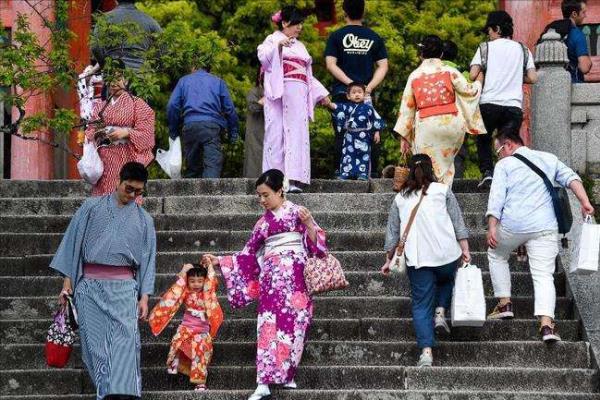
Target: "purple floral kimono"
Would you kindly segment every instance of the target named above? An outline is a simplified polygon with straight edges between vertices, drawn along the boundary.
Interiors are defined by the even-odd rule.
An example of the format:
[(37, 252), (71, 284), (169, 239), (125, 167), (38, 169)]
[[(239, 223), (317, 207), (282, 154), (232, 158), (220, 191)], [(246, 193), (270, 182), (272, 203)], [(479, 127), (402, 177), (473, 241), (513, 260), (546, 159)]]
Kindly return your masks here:
[(317, 226), (317, 240), (315, 244), (309, 237), (305, 225), (300, 221), (298, 213), (299, 207), (287, 200), (277, 212), (267, 211), (255, 225), (251, 237), (242, 251), (232, 256), (220, 257), (220, 265), (227, 288), (228, 298), (232, 308), (241, 308), (258, 299), (257, 342), (257, 383), (262, 384), (285, 384), (293, 380), (302, 355), (306, 336), (311, 323), (313, 308), (304, 280), (304, 270), (307, 258), (311, 256), (324, 257), (327, 251), (325, 232)]
[(279, 169), (290, 179), (310, 184), (310, 155), (309, 122), (314, 116), (314, 108), (318, 102), (328, 95), (328, 92), (320, 82), (312, 76), (312, 59), (304, 45), (297, 38), (291, 46), (282, 48), (280, 53), (278, 44), (288, 36), (279, 31), (274, 31), (258, 48), (258, 57), (265, 72), (264, 81), (265, 105), (264, 103), (265, 131), (263, 153), (263, 171), (271, 169)]

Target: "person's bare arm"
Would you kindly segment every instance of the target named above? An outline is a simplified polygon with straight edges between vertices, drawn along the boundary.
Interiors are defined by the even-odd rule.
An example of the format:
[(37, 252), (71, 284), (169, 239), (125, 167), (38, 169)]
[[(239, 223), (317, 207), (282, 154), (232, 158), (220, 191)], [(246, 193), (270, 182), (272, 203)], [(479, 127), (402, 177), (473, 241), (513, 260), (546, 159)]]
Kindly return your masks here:
[(533, 68), (529, 69), (528, 68), (526, 76), (524, 78), (524, 83), (529, 84), (533, 84), (537, 83), (538, 79), (538, 75), (536, 70)]
[(376, 68), (373, 76), (371, 80), (368, 84), (365, 91), (369, 94), (379, 86), (385, 77), (388, 71), (389, 67), (387, 59), (381, 59), (376, 62)]
[(582, 56), (578, 57), (578, 69), (584, 74), (585, 74), (589, 73), (591, 69), (593, 64), (592, 65), (591, 57), (587, 55)]
[(326, 56), (326, 66), (328, 71), (339, 81), (346, 85), (352, 82), (352, 81), (343, 71), (337, 64), (337, 58), (332, 56)]
[(583, 185), (580, 180), (573, 180), (569, 185), (569, 187), (575, 195), (580, 202), (582, 214), (585, 216), (594, 214), (594, 209), (591, 203)]
[(471, 81), (473, 81), (477, 80), (479, 73), (482, 72), (482, 69), (480, 65), (474, 65), (470, 67), (469, 77)]

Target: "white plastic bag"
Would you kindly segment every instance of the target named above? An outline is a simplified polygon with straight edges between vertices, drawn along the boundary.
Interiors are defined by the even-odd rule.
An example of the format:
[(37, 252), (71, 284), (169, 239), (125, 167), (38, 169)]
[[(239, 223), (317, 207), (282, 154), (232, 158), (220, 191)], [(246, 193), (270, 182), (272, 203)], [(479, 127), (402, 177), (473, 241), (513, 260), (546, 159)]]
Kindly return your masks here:
[(467, 264), (457, 270), (451, 306), (451, 318), (452, 326), (462, 326), (481, 327), (485, 323), (486, 317), (486, 305), (481, 270), (475, 265)]
[(165, 173), (172, 179), (181, 179), (182, 157), (182, 153), (180, 137), (178, 137), (174, 140), (169, 137), (169, 150), (157, 149), (156, 160)]
[(593, 223), (591, 216), (587, 216), (582, 227), (582, 231), (579, 246), (578, 256), (571, 265), (570, 271), (579, 274), (590, 274), (598, 271), (599, 256), (600, 250), (600, 225)]
[(101, 177), (104, 170), (104, 166), (97, 149), (94, 143), (86, 140), (83, 147), (83, 155), (81, 159), (77, 164), (77, 166), (80, 176), (87, 182), (93, 185), (95, 185)]

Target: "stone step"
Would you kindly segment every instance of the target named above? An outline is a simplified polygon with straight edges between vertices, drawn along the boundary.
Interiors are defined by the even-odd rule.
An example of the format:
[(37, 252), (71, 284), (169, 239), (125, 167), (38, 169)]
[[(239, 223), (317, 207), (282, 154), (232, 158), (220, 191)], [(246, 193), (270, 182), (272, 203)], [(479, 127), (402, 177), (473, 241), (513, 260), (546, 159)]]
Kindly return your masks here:
[[(157, 214), (153, 216), (156, 229), (160, 231), (183, 231), (219, 228), (223, 230), (251, 230), (260, 216), (260, 213), (241, 213), (239, 214), (215, 214), (197, 215)], [(336, 230), (385, 230), (388, 216), (387, 210), (380, 211), (362, 211), (352, 213), (351, 218), (347, 212), (334, 211), (312, 213), (315, 219), (321, 227), (327, 231)], [(6, 233), (61, 233), (65, 231), (72, 217), (68, 215), (52, 215), (48, 216), (36, 215), (16, 215), (14, 216), (0, 216), (0, 231)], [(468, 212), (463, 214), (467, 227), (473, 230), (484, 230), (483, 211), (479, 213)]]
[[(261, 209), (255, 195), (200, 195), (192, 196), (149, 197), (144, 200), (144, 207), (152, 214), (162, 213), (167, 214), (191, 215), (221, 213), (259, 213)], [(337, 211), (343, 210), (348, 212), (361, 211), (388, 211), (393, 200), (395, 193), (308, 193), (306, 194), (295, 194), (287, 196), (293, 202), (308, 207), (312, 212)], [(0, 215), (72, 215), (85, 199), (81, 197), (67, 198), (47, 197), (49, 198), (0, 198)], [(488, 193), (457, 193), (456, 196), (463, 210), (468, 211), (484, 210), (487, 204)]]
[[(32, 255), (23, 257), (0, 257), (0, 276), (16, 276), (31, 275), (37, 276), (54, 275), (48, 267), (54, 255)], [(383, 264), (385, 255), (382, 250), (370, 251), (332, 251), (331, 253), (339, 260), (345, 271), (378, 271)], [(184, 263), (199, 261), (204, 252), (161, 252), (157, 253), (156, 268), (158, 273), (169, 273), (174, 274), (178, 273)], [(476, 265), (483, 270), (489, 270), (489, 264), (486, 252), (471, 252), (472, 264)], [(509, 260), (511, 271), (529, 271), (529, 263), (517, 262), (514, 254)], [(216, 255), (223, 255), (232, 253), (215, 252)]]
[[(405, 277), (391, 276), (385, 277), (378, 272), (365, 272), (347, 271), (345, 275), (349, 283), (349, 288), (324, 294), (326, 296), (410, 296), (409, 282)], [(0, 293), (6, 297), (16, 297), (49, 296), (59, 293), (62, 283), (62, 278), (58, 277), (12, 276), (14, 277), (0, 277)], [(527, 296), (533, 293), (532, 281), (528, 272), (512, 272), (512, 295), (517, 296)], [(170, 274), (157, 274), (155, 292), (162, 293), (173, 283), (174, 277)], [(558, 296), (564, 296), (566, 291), (566, 285), (564, 273), (555, 274), (555, 284)], [(482, 272), (485, 296), (493, 296), (489, 272)], [(219, 288), (220, 295), (226, 293), (222, 284)], [(22, 286), (24, 282), (28, 282), (26, 286)]]
[[(183, 195), (254, 194), (255, 190), (255, 179), (231, 179), (196, 179), (174, 180), (149, 180), (146, 191), (151, 195), (159, 194), (163, 196)], [(90, 194), (90, 186), (81, 181), (67, 180), (39, 181), (0, 180), (0, 197), (9, 198), (35, 197), (84, 197)], [(305, 190), (308, 194), (317, 192), (330, 193), (392, 192), (392, 179), (375, 179), (368, 182), (313, 179), (310, 184)], [(477, 189), (477, 180), (470, 180), (456, 179), (453, 185), (454, 193), (467, 192), (481, 192), (484, 190)]]
[[(200, 231), (157, 231), (157, 250), (161, 252), (186, 251), (217, 252), (215, 251), (233, 252), (241, 250), (250, 237), (251, 231), (246, 231), (198, 230)], [(51, 254), (55, 252), (63, 238), (63, 233), (0, 233), (0, 248), (4, 249), (2, 256), (8, 257), (19, 257), (24, 255)], [(330, 251), (345, 251), (350, 250), (357, 251), (378, 250), (382, 251), (385, 243), (385, 232), (379, 231), (332, 231), (328, 233), (327, 242)], [(469, 246), (472, 251), (487, 251), (487, 246), (485, 234), (478, 232), (474, 232), (469, 239)]]
[[(386, 296), (382, 297), (334, 297), (316, 296), (313, 301), (315, 318), (343, 318), (360, 319), (386, 316), (390, 318), (407, 318), (411, 316), (411, 301), (409, 297)], [(57, 310), (57, 299), (55, 295), (46, 297), (0, 297), (0, 321), (7, 321), (49, 318)], [(225, 313), (227, 319), (234, 319), (255, 318), (257, 313), (256, 305), (252, 304), (245, 308), (232, 311), (225, 296), (219, 296), (219, 301)], [(515, 317), (519, 319), (527, 319), (533, 317), (533, 297), (513, 297), (512, 300)], [(556, 319), (561, 320), (573, 318), (573, 305), (572, 300), (566, 297), (558, 297), (556, 307)], [(486, 310), (492, 310), (497, 301), (494, 297), (486, 297)], [(150, 301), (150, 307), (154, 306), (159, 299), (153, 296)]]
[[(398, 390), (500, 390), (523, 391), (533, 390), (537, 387), (543, 387), (549, 391), (589, 393), (594, 392), (598, 379), (596, 370), (586, 369), (493, 368), (424, 368), (393, 366), (301, 366), (298, 370), (296, 381), (300, 388), (309, 388), (313, 390), (334, 390), (341, 387), (345, 389)], [(5, 395), (17, 394), (22, 395), (62, 395), (80, 393), (94, 393), (95, 391), (86, 371), (78, 369), (66, 369), (64, 370), (36, 370), (32, 371), (20, 370), (0, 371), (0, 394)], [(256, 384), (256, 372), (254, 367), (210, 367), (207, 382), (210, 392), (231, 389), (233, 381), (237, 390), (253, 390)], [(165, 373), (165, 368), (145, 368), (141, 371), (144, 391), (155, 391), (185, 390), (191, 387), (188, 377), (183, 375), (172, 376)]]
[[(416, 341), (412, 320), (408, 318), (385, 318), (339, 319), (315, 319), (311, 325), (309, 340), (362, 341)], [(438, 339), (448, 341), (533, 341), (539, 339), (539, 323), (534, 319), (527, 320), (490, 321), (481, 328), (459, 327), (454, 328), (451, 335), (442, 335)], [(18, 320), (0, 321), (0, 342), (4, 344), (28, 344), (44, 342), (51, 322), (50, 318), (38, 320)], [(256, 340), (256, 318), (242, 319), (231, 319), (227, 318), (219, 330), (217, 339), (223, 342)], [(172, 322), (157, 338), (151, 333), (148, 325), (144, 323), (140, 326), (142, 343), (169, 343), (182, 320), (178, 319)], [(560, 337), (565, 341), (576, 341), (581, 340), (580, 323), (575, 320), (557, 320)]]
[[(569, 393), (556, 391), (550, 392), (541, 391), (521, 392), (499, 391), (468, 391), (400, 390), (350, 390), (346, 389), (340, 390), (292, 390), (274, 389), (272, 398), (279, 400), (442, 400), (576, 400), (600, 400), (600, 394), (584, 393)], [(179, 390), (177, 391), (144, 391), (143, 396), (144, 400), (194, 400), (199, 398), (209, 400), (236, 400), (245, 399), (253, 392), (246, 390), (211, 390), (203, 394), (198, 394), (188, 390)], [(94, 400), (96, 395), (45, 395), (43, 396), (0, 396), (0, 400)]]
[[(588, 346), (585, 342), (559, 342), (550, 346), (539, 341), (455, 342), (440, 342), (438, 347), (434, 350), (434, 365), (441, 365), (449, 367), (515, 367), (524, 368), (534, 366), (538, 368), (591, 368), (591, 361)], [(302, 361), (302, 366), (355, 365), (390, 366), (415, 365), (420, 351), (415, 342), (373, 342), (307, 341)], [(19, 369), (45, 369), (44, 344), (7, 344), (0, 347), (0, 359), (4, 360), (0, 366), (0, 370)], [(255, 362), (256, 342), (222, 342), (216, 341), (214, 347), (213, 366), (253, 366)], [(169, 346), (165, 344), (142, 344), (141, 354), (143, 367), (160, 367), (164, 365)], [(79, 346), (75, 346), (69, 362), (69, 368), (82, 368)]]

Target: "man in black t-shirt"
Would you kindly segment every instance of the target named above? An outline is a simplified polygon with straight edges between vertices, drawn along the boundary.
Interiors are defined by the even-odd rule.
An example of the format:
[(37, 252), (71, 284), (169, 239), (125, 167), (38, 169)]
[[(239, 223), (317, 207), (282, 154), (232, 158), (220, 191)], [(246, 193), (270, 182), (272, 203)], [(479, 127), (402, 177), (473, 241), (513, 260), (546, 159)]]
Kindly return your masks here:
[[(346, 26), (334, 32), (329, 36), (325, 51), (326, 64), (328, 71), (336, 78), (331, 90), (334, 103), (347, 102), (346, 93), (346, 86), (352, 82), (357, 82), (365, 85), (367, 98), (366, 102), (370, 102), (370, 95), (383, 80), (388, 70), (387, 53), (384, 42), (380, 36), (372, 30), (362, 25), (364, 14), (365, 0), (344, 0), (343, 7), (346, 17)], [(335, 144), (335, 158), (336, 171), (338, 170), (342, 147), (344, 132), (336, 133)], [(379, 145), (372, 148), (371, 177), (377, 177), (377, 163), (379, 155)]]

